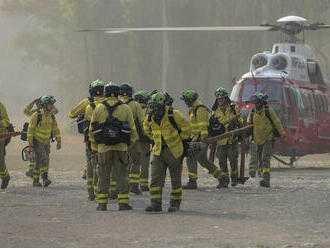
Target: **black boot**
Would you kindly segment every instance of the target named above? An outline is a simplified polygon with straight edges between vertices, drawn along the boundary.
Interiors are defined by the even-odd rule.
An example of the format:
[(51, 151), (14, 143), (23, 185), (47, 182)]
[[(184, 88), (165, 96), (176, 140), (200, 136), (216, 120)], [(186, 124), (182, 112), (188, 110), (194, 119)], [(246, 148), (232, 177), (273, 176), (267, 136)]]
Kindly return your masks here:
[(235, 178), (231, 178), (231, 186), (233, 187), (237, 186), (238, 182), (237, 177), (233, 177)]
[(109, 200), (114, 200), (118, 199), (118, 193), (115, 191), (110, 191)]
[(88, 200), (90, 201), (94, 201), (96, 197), (94, 196), (96, 195), (89, 195)]
[(131, 184), (130, 187), (130, 192), (135, 193), (137, 195), (141, 195), (142, 193), (139, 188), (139, 185), (137, 184)]
[(131, 210), (134, 208), (128, 204), (124, 204), (120, 203), (119, 206), (119, 211), (126, 210)]
[(96, 209), (98, 211), (107, 211), (107, 204), (99, 204)]
[(261, 187), (265, 187), (269, 188), (270, 186), (270, 182), (269, 181), (262, 180), (261, 179), (260, 184)]
[(249, 173), (250, 177), (253, 178), (256, 176), (256, 171), (252, 170), (250, 170)]
[(87, 176), (87, 170), (85, 169), (83, 170), (82, 179), (86, 180)]
[(221, 180), (219, 180), (218, 183), (217, 187), (218, 189), (223, 188), (228, 188), (228, 183)]
[(180, 210), (180, 208), (175, 206), (171, 206), (168, 208), (168, 212), (176, 212)]
[(43, 187), (47, 187), (51, 184), (51, 180), (48, 179), (48, 173), (46, 173), (48, 172), (44, 173), (42, 177), (43, 181)]
[(33, 182), (33, 187), (42, 187), (42, 185), (39, 181), (38, 179), (34, 179)]
[(145, 212), (162, 212), (162, 206), (160, 205), (151, 205), (145, 208)]
[(32, 179), (33, 175), (33, 171), (34, 170), (30, 169), (24, 174), (28, 177), (31, 177)]
[(8, 174), (8, 176), (2, 179), (1, 188), (1, 189), (5, 189), (8, 185), (10, 180), (10, 176)]
[(183, 185), (182, 188), (183, 189), (193, 190), (197, 189), (197, 182), (192, 180), (190, 180), (186, 183), (188, 184)]

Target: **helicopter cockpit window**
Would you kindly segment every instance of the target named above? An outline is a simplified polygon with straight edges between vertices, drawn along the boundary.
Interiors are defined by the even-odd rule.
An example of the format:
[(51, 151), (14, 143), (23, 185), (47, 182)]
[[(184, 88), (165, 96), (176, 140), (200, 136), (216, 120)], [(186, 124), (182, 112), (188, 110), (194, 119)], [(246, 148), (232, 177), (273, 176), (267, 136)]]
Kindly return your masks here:
[(300, 91), (298, 87), (291, 87), (294, 98), (295, 106), (297, 107), (300, 114), (304, 114), (305, 110), (304, 109), (304, 105)]
[(232, 90), (230, 97), (231, 100), (235, 102), (239, 102), (240, 98), (240, 94), (241, 84), (237, 83), (238, 84), (235, 84)]
[(268, 101), (271, 102), (281, 102), (282, 98), (282, 94), (281, 85), (279, 84), (269, 84), (258, 82), (258, 84), (244, 84), (243, 87), (242, 97), (242, 101), (247, 101), (254, 95), (258, 92), (264, 93), (268, 95)]

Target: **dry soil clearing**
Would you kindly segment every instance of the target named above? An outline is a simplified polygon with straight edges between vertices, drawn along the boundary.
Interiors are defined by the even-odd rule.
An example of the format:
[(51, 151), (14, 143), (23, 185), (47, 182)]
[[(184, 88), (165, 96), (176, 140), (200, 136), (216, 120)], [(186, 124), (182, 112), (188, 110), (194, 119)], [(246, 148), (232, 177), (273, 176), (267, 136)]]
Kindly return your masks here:
[[(107, 212), (95, 212), (96, 202), (88, 202), (85, 182), (81, 177), (81, 171), (84, 164), (84, 148), (81, 137), (65, 136), (63, 142), (63, 150), (57, 151), (52, 147), (50, 177), (54, 183), (48, 188), (32, 188), (32, 181), (25, 176), (26, 164), (19, 158), (23, 144), (16, 138), (8, 147), (7, 163), (12, 179), (8, 188), (0, 193), (0, 248), (20, 248), (119, 247), (250, 247), (330, 247), (330, 158), (329, 154), (310, 156), (301, 159), (295, 164), (296, 169), (280, 168), (278, 162), (272, 161), (272, 188), (266, 189), (258, 187), (259, 178), (249, 179), (245, 185), (219, 190), (215, 188), (217, 182), (200, 167), (199, 174), (199, 190), (184, 191), (184, 198), (181, 211), (177, 213), (146, 214), (143, 209), (149, 204), (149, 193), (138, 196), (131, 195), (131, 205), (135, 207), (133, 211), (117, 211), (117, 203), (110, 200)], [(168, 208), (169, 196), (168, 180), (164, 195), (164, 210)], [(183, 182), (187, 180), (187, 173), (184, 169)]]

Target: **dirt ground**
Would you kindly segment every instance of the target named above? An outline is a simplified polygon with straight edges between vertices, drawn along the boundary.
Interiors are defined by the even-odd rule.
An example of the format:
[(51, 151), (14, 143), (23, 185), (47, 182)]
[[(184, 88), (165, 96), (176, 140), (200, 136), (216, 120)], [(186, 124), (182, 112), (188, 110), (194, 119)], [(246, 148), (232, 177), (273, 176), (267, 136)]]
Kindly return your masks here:
[[(145, 214), (144, 209), (149, 203), (149, 194), (145, 193), (141, 196), (130, 195), (131, 205), (135, 207), (133, 211), (117, 211), (118, 206), (116, 201), (109, 201), (108, 212), (99, 212), (95, 211), (96, 203), (88, 201), (85, 181), (81, 179), (81, 173), (84, 163), (84, 147), (81, 136), (63, 136), (63, 150), (57, 151), (52, 146), (50, 177), (54, 183), (48, 188), (33, 188), (31, 180), (26, 177), (27, 163), (21, 160), (20, 153), (24, 144), (16, 137), (7, 149), (7, 165), (12, 179), (8, 188), (0, 192), (0, 248), (38, 248), (133, 247), (250, 247), (309, 247), (330, 247), (330, 154), (307, 156), (297, 161), (293, 170), (272, 160), (271, 189), (265, 189), (258, 186), (259, 178), (249, 179), (246, 184), (219, 190), (215, 188), (217, 182), (202, 168), (199, 169), (199, 190), (184, 191), (182, 207), (182, 211), (173, 214), (166, 212), (169, 200), (169, 188), (168, 181), (163, 197), (163, 214)], [(183, 173), (183, 183), (187, 181), (186, 168)]]

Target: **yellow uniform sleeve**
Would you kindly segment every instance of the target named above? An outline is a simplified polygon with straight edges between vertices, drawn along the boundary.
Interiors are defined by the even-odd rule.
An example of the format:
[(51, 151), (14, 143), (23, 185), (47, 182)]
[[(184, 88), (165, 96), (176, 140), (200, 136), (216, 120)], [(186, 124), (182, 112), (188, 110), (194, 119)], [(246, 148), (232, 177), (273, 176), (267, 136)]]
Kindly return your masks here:
[(24, 109), (24, 114), (30, 117), (35, 111), (34, 109), (32, 112), (33, 105), (36, 103), (33, 101), (27, 105)]
[(204, 107), (200, 107), (197, 109), (196, 116), (197, 121), (196, 126), (197, 124), (198, 128), (201, 138), (202, 139), (206, 138), (208, 135), (209, 116), (208, 112)]
[(70, 119), (71, 118), (75, 118), (82, 114), (84, 114), (87, 106), (88, 106), (89, 102), (89, 99), (87, 98), (85, 98), (74, 107), (69, 114)]
[(190, 123), (184, 116), (181, 112), (177, 110), (173, 110), (174, 119), (180, 129), (181, 130), (180, 135), (183, 141), (184, 140), (189, 139), (191, 135), (191, 127)]
[(61, 141), (61, 136), (59, 128), (56, 120), (54, 116), (53, 126), (52, 124), (52, 130), (54, 137), (57, 142)]
[(285, 135), (285, 132), (281, 123), (275, 111), (271, 108), (269, 108), (269, 112), (274, 124), (276, 129), (277, 129), (280, 134), (280, 136), (282, 139)]
[(143, 125), (143, 129), (146, 135), (152, 140), (153, 140), (153, 138), (151, 126), (151, 121), (149, 121), (149, 116), (147, 115), (144, 120)]
[(7, 127), (9, 126), (10, 122), (5, 106), (1, 103), (0, 104), (0, 132), (7, 132)]

